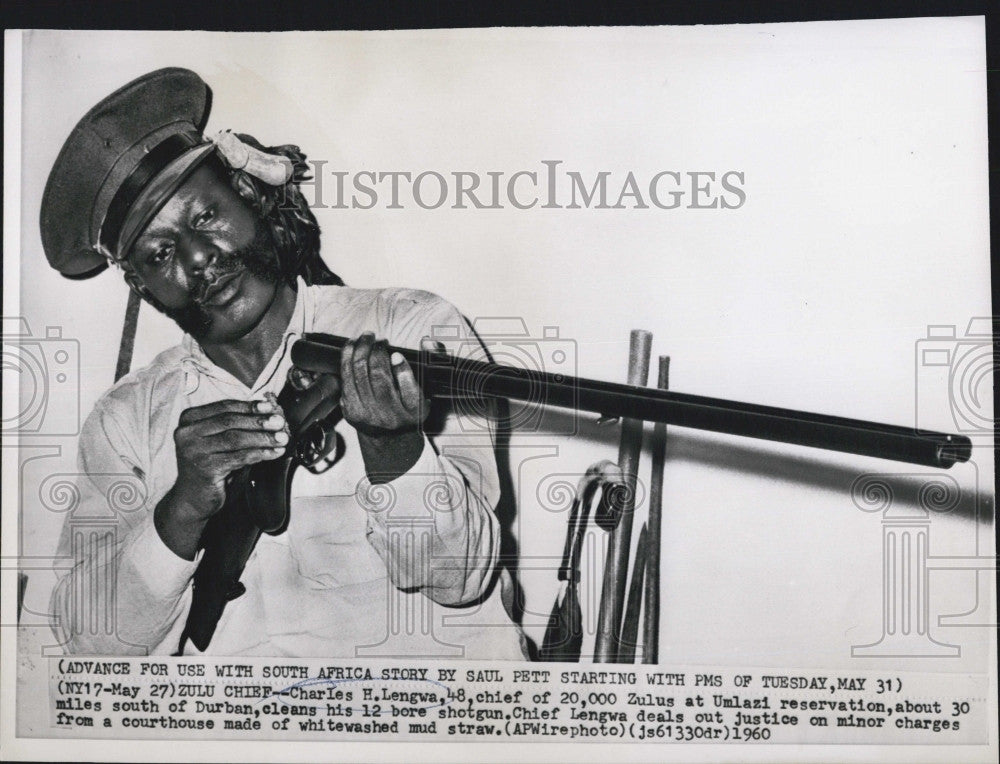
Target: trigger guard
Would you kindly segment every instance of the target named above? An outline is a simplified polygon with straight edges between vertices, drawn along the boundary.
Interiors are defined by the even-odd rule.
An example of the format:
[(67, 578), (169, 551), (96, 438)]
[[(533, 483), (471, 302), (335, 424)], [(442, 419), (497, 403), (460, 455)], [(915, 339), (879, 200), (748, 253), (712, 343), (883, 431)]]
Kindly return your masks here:
[(325, 472), (335, 465), (343, 456), (346, 444), (340, 433), (333, 429), (332, 434), (332, 447), (330, 448), (316, 460), (311, 463), (302, 463), (302, 466), (308, 471), (313, 474), (319, 475)]

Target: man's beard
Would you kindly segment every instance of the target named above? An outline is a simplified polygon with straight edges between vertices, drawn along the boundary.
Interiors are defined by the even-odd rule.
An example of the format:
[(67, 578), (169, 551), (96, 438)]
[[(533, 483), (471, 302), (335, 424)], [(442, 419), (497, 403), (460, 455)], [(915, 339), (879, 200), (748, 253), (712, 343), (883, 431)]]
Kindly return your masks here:
[(283, 275), (273, 248), (272, 238), (267, 227), (258, 220), (254, 239), (246, 246), (231, 253), (220, 255), (216, 260), (210, 274), (210, 280), (200, 277), (191, 284), (192, 301), (182, 308), (164, 308), (164, 312), (178, 324), (182, 330), (196, 339), (202, 339), (211, 329), (213, 318), (203, 304), (207, 290), (220, 278), (242, 270), (271, 283), (277, 284), (282, 280)]

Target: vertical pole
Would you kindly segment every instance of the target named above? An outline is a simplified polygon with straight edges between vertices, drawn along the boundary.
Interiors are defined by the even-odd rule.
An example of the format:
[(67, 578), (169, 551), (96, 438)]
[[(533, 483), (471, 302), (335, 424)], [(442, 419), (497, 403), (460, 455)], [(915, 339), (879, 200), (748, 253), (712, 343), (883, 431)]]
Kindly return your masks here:
[(624, 615), (618, 654), (618, 663), (634, 663), (637, 650), (640, 618), (644, 596), (647, 569), (648, 533), (647, 526), (644, 522), (641, 528), (635, 555)]
[[(611, 533), (604, 573), (595, 649), (595, 662), (606, 663), (617, 662), (628, 569), (631, 535), (635, 503), (637, 473), (643, 433), (643, 421), (638, 419), (623, 419), (618, 463), (622, 470), (626, 486), (620, 523)], [(645, 386), (647, 382), (652, 339), (652, 333), (642, 330), (633, 330), (631, 334), (628, 373), (628, 385)]]
[[(652, 456), (652, 467), (650, 485), (650, 500), (648, 524), (649, 534), (647, 556), (647, 566), (644, 593), (643, 664), (657, 664), (658, 658), (660, 599), (660, 565), (662, 514), (662, 502), (666, 440), (666, 425), (658, 422), (653, 429)], [(658, 388), (669, 389), (669, 356), (659, 356)]]

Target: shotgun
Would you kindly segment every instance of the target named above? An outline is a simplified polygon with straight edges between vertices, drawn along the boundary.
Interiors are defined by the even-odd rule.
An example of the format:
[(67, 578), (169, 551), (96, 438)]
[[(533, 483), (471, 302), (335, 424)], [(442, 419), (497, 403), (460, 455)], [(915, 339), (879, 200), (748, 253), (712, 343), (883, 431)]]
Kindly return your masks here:
[[(388, 351), (401, 353), (412, 367), (425, 395), (432, 397), (498, 397), (596, 413), (605, 417), (641, 420), (912, 463), (930, 467), (947, 468), (971, 458), (972, 444), (969, 437), (899, 426), (621, 384), (572, 377), (451, 356), (443, 352), (390, 347)], [(292, 345), (293, 365), (311, 372), (340, 374), (340, 355), (347, 338), (311, 332)]]

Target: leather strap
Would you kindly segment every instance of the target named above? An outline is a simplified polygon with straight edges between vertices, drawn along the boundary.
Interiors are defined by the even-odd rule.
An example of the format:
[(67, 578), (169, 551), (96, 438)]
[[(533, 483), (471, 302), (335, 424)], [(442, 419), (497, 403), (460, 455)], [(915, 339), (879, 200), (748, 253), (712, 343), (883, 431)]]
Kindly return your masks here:
[(141, 298), (134, 290), (130, 289), (123, 326), (115, 374), (115, 383), (129, 372), (131, 366)]

